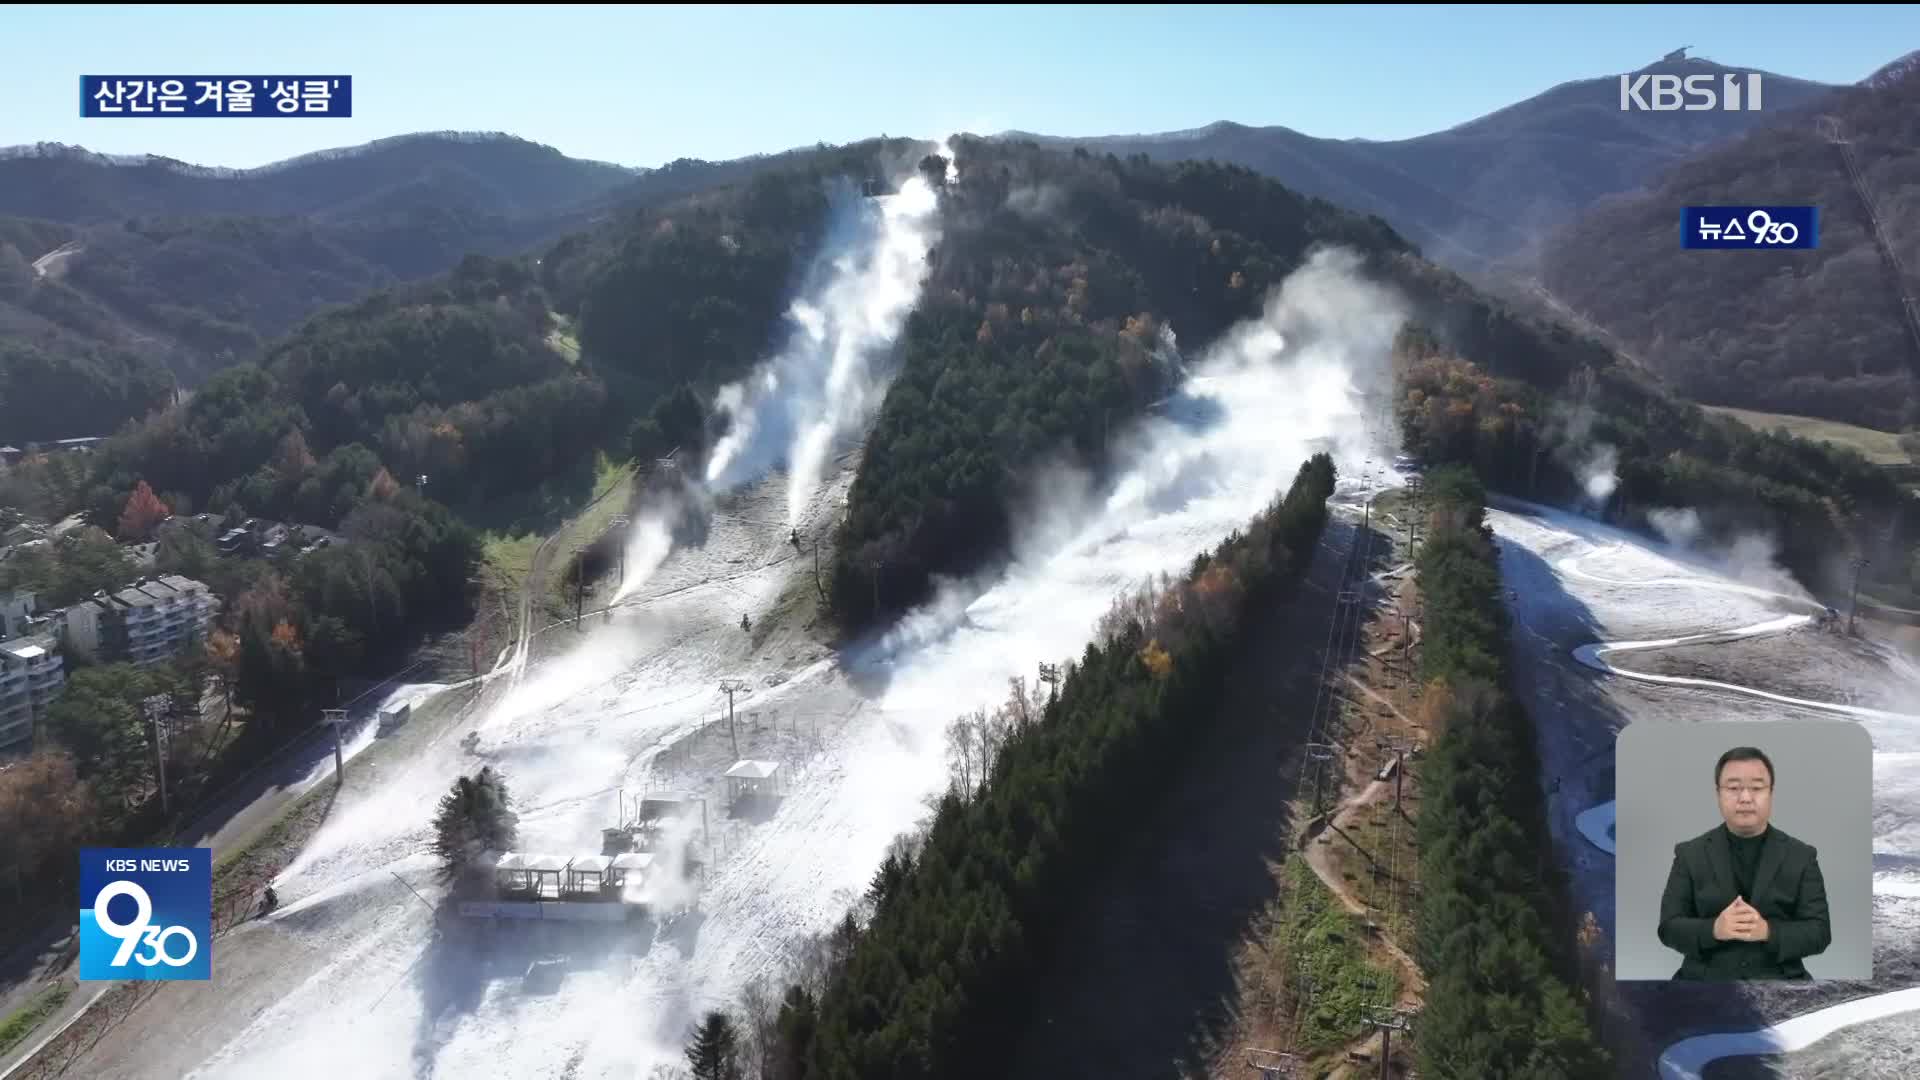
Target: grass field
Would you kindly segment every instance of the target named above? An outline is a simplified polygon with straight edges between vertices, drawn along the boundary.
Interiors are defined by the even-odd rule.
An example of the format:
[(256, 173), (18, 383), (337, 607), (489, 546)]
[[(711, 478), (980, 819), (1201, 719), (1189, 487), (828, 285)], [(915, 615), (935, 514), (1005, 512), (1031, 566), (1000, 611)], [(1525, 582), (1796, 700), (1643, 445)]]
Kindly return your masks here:
[[(482, 582), (488, 590), (504, 595), (516, 595), (531, 568), (534, 553), (543, 536), (532, 531), (510, 533), (488, 530), (483, 533)], [(615, 462), (602, 453), (595, 462), (595, 475), (591, 498), (599, 500), (586, 508), (555, 543), (555, 549), (564, 552), (573, 544), (596, 535), (625, 509), (625, 500), (610, 491), (631, 478), (633, 471), (631, 462)]]
[(71, 993), (72, 987), (62, 982), (44, 989), (27, 1005), (17, 1010), (0, 1022), (0, 1053), (5, 1053), (31, 1033), (38, 1024), (61, 1008)]
[(1899, 435), (1822, 419), (1715, 406), (1702, 406), (1706, 411), (1735, 419), (1758, 430), (1769, 431), (1782, 427), (1795, 436), (1855, 449), (1874, 464), (1894, 466), (1910, 466), (1915, 464), (1911, 455), (1899, 445)]
[(554, 325), (547, 338), (548, 343), (568, 364), (578, 365), (580, 350), (571, 319), (556, 312), (553, 316)]

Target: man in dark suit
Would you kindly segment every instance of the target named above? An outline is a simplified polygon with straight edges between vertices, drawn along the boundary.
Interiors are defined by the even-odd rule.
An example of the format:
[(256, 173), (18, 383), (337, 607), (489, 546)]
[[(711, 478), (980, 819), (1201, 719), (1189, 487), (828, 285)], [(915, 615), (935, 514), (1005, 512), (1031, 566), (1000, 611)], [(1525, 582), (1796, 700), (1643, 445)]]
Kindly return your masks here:
[(1810, 979), (1802, 959), (1825, 951), (1831, 940), (1828, 906), (1816, 849), (1770, 825), (1774, 775), (1770, 759), (1755, 747), (1739, 747), (1723, 753), (1715, 768), (1715, 783), (1724, 824), (1677, 846), (1662, 900), (1658, 934), (1662, 943), (1683, 955), (1675, 980)]

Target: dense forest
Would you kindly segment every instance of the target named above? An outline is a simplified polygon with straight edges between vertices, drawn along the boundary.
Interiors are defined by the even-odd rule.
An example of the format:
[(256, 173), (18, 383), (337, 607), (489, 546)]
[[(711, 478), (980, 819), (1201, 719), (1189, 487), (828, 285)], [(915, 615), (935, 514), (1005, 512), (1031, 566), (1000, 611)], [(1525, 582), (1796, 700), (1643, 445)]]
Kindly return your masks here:
[[(1809, 116), (1800, 114), (1679, 164), (1641, 195), (1609, 201), (1580, 218), (1543, 249), (1541, 279), (1556, 296), (1607, 331), (1683, 396), (1709, 403), (1840, 420), (1889, 431), (1920, 425), (1920, 328), (1909, 325), (1901, 301), (1920, 289), (1920, 281), (1900, 282), (1877, 247), (1868, 214), (1840, 152)], [(1888, 242), (1909, 271), (1920, 262), (1920, 78), (1910, 74), (1879, 89), (1846, 88), (1824, 103), (1821, 112), (1838, 119)], [(1810, 204), (1819, 210), (1818, 250), (1738, 254), (1682, 251), (1675, 240), (1675, 214), (1682, 205)]]
[[(1187, 575), (1118, 599), (1078, 663), (1063, 665), (1056, 698), (1029, 700), (1020, 685), (992, 723), (983, 715), (958, 721), (956, 775), (925, 832), (898, 844), (875, 874), (859, 917), (851, 911), (829, 943), (825, 963), (787, 990), (760, 1051), (769, 1075), (791, 1080), (807, 1077), (975, 1077), (1002, 1075), (1012, 1036), (1037, 1007), (1034, 975), (1063, 924), (1084, 901), (1095, 867), (1129, 839), (1113, 825), (1159, 791), (1198, 726), (1214, 716), (1243, 621), (1258, 607), (1286, 601), (1319, 540), (1335, 478), (1331, 460), (1322, 454), (1302, 465), (1288, 492), (1212, 552), (1199, 554)], [(712, 1054), (715, 1031), (706, 1030), (691, 1057), (697, 1064)]]
[(1566, 924), (1564, 890), (1553, 864), (1531, 720), (1511, 694), (1508, 666), (1509, 628), (1491, 530), (1483, 523), (1484, 490), (1464, 466), (1433, 470), (1425, 487), (1431, 513), (1417, 560), (1424, 618), (1420, 667), (1423, 711), (1433, 719), (1436, 735), (1421, 772), (1424, 799), (1418, 819), (1422, 892), (1417, 942), (1420, 966), (1430, 978), (1416, 1041), (1421, 1074), (1444, 1080), (1529, 1076), (1600, 1079), (1610, 1074), (1575, 988)]
[[(1891, 474), (1852, 451), (1778, 432), (1760, 432), (1671, 397), (1634, 368), (1615, 363), (1575, 367), (1569, 374), (1528, 364), (1529, 353), (1482, 346), (1477, 353), (1454, 347), (1421, 326), (1409, 326), (1397, 342), (1400, 422), (1407, 449), (1430, 461), (1470, 463), (1488, 485), (1502, 492), (1603, 511), (1629, 525), (1646, 528), (1652, 510), (1676, 507), (1696, 509), (1711, 539), (1759, 531), (1777, 541), (1781, 563), (1816, 592), (1842, 587), (1850, 553), (1864, 553), (1883, 576), (1901, 579), (1920, 536), (1920, 504), (1904, 494)], [(1597, 471), (1617, 484), (1595, 501), (1584, 482)]]
[[(115, 162), (68, 147), (36, 147), (0, 159), (0, 443), (104, 435), (164, 404), (171, 385), (194, 388), (228, 366), (265, 361), (273, 343), (328, 305), (353, 303), (373, 291), (447, 272), (469, 254), (510, 258), (562, 241), (559, 258), (582, 246), (624, 244), (632, 213), (768, 176), (818, 178), (821, 168), (863, 158), (870, 147), (840, 150), (823, 147), (720, 163), (684, 160), (650, 171), (568, 159), (551, 149), (504, 136), (405, 136), (247, 171), (199, 169), (169, 161)], [(704, 295), (719, 299), (701, 313), (709, 329), (752, 339), (761, 327), (736, 305), (758, 309), (743, 293), (759, 285), (730, 278), (728, 265), (767, 270), (750, 251), (744, 263), (652, 260), (671, 271), (699, 266)], [(806, 244), (806, 228), (780, 233), (760, 210), (752, 240), (764, 251)], [(71, 251), (37, 275), (33, 262), (68, 245)], [(782, 181), (768, 189), (793, 194), (801, 187)], [(782, 264), (771, 276), (781, 285), (792, 268)], [(578, 296), (564, 310), (578, 314)]]
[[(954, 146), (959, 180), (941, 193), (943, 229), (920, 305), (904, 329), (900, 371), (873, 427), (837, 546), (831, 597), (842, 618), (855, 624), (924, 599), (932, 575), (971, 571), (1002, 554), (1009, 535), (1008, 508), (1016, 481), (1043, 457), (1066, 454), (1098, 468), (1108, 435), (1167, 393), (1177, 372), (1162, 328), (1205, 342), (1258, 310), (1264, 297), (1319, 244), (1341, 244), (1382, 257), (1408, 249), (1384, 224), (1293, 193), (1244, 169), (1192, 163), (1171, 167), (1043, 150), (1031, 145), (960, 140)], [(882, 612), (873, 611), (875, 563)]]

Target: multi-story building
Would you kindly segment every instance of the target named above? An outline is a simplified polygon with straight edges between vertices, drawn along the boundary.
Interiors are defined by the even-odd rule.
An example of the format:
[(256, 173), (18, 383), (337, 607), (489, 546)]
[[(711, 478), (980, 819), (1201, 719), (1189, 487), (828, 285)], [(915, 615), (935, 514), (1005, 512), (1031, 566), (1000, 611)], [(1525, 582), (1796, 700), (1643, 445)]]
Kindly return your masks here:
[(57, 633), (65, 650), (90, 660), (105, 663), (125, 661), (148, 666), (183, 654), (208, 635), (219, 601), (205, 584), (176, 574), (142, 579), (112, 593), (100, 592), (57, 613)]
[(173, 574), (156, 578), (143, 578), (126, 588), (91, 601), (102, 609), (99, 616), (75, 615), (71, 608), (68, 617), (69, 640), (77, 645), (76, 622), (97, 621), (96, 655), (108, 660), (125, 660), (145, 666), (184, 654), (194, 642), (205, 640), (218, 602), (205, 584)]
[(44, 719), (48, 708), (64, 687), (65, 679), (62, 658), (50, 637), (40, 636), (0, 642), (0, 754), (22, 753), (31, 748), (36, 723)]
[(0, 640), (21, 636), (27, 631), (27, 624), (36, 606), (35, 593), (20, 591), (9, 593), (0, 593)]

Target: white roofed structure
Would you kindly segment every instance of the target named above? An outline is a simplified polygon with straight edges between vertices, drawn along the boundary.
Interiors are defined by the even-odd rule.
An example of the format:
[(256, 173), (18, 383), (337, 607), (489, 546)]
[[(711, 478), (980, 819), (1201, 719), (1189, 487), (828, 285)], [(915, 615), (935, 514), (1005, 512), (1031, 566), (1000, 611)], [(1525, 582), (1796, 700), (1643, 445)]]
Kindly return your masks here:
[(727, 783), (729, 805), (737, 805), (743, 801), (774, 798), (780, 794), (780, 764), (776, 762), (748, 759), (739, 760), (722, 775)]
[(573, 859), (566, 856), (513, 852), (505, 852), (496, 862), (494, 868), (496, 887), (503, 893), (535, 897), (559, 896), (562, 886), (562, 876)]
[(772, 762), (744, 759), (735, 763), (723, 776), (729, 779), (770, 780), (777, 772), (780, 764)]
[(607, 885), (607, 870), (613, 861), (611, 857), (604, 855), (573, 856), (566, 868), (563, 890), (570, 893), (598, 893)]

